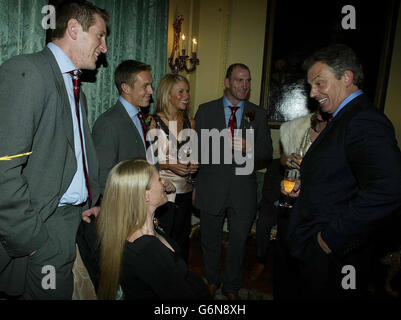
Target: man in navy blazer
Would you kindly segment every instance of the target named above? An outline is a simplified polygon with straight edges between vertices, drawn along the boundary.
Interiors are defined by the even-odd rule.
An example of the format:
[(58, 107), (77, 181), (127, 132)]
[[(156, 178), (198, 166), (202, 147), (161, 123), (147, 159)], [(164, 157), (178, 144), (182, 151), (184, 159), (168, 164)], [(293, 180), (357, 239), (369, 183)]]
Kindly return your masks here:
[(383, 227), (383, 223), (398, 213), (401, 206), (401, 155), (396, 141), (392, 124), (383, 113), (374, 107), (361, 89), (363, 82), (363, 70), (353, 50), (344, 45), (338, 44), (321, 49), (304, 62), (308, 82), (311, 86), (310, 96), (318, 101), (322, 111), (332, 114), (332, 119), (308, 150), (301, 163), (301, 183), (296, 185), (292, 195), (298, 197), (291, 213), (288, 235), (292, 255), (298, 258), (301, 272), (300, 278), (303, 298), (350, 298), (366, 296), (370, 263), (371, 244), (376, 231)]

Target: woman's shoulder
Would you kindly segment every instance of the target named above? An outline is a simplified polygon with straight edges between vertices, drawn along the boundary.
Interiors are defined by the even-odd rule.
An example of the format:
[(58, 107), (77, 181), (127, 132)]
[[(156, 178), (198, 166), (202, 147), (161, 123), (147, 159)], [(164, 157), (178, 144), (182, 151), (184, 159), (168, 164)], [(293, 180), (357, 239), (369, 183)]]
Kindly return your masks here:
[(169, 122), (168, 121), (165, 116), (162, 112), (157, 112), (152, 115), (152, 127), (160, 128), (163, 129), (167, 134), (168, 132), (168, 126), (165, 124)]
[(284, 123), (280, 126), (280, 131), (291, 131), (297, 129), (302, 128), (301, 131), (305, 129), (310, 127), (310, 122), (311, 114), (308, 114), (308, 115), (293, 119)]
[(311, 115), (309, 113), (308, 115), (291, 120), (284, 123), (280, 126), (280, 141), (283, 148), (284, 153), (288, 155), (297, 151), (305, 134), (310, 127), (310, 119)]
[(160, 112), (156, 112), (152, 114), (152, 117), (156, 119), (161, 119), (163, 116), (164, 115)]
[(148, 247), (157, 245), (158, 241), (156, 237), (151, 235), (142, 235), (138, 237), (130, 239), (131, 241), (127, 240), (125, 245), (127, 249), (131, 252), (139, 252), (143, 250), (147, 250)]
[(125, 247), (124, 254), (126, 261), (141, 261), (144, 263), (147, 261), (153, 261), (153, 263), (160, 260), (160, 259), (164, 259), (171, 254), (169, 249), (159, 240), (157, 236), (149, 235), (143, 235), (132, 242), (126, 241)]

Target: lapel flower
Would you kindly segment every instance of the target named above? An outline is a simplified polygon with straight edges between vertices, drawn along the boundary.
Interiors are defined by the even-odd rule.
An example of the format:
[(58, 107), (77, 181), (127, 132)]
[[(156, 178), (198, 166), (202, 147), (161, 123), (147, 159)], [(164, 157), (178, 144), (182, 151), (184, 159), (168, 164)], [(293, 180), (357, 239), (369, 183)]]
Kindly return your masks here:
[(155, 217), (154, 218), (153, 220), (155, 229), (159, 229), (157, 230), (164, 232), (163, 228), (161, 227), (159, 223), (159, 219)]
[(253, 122), (255, 118), (255, 113), (251, 111), (249, 111), (245, 113), (244, 119), (245, 119), (250, 125), (252, 121)]
[(149, 128), (152, 118), (150, 115), (151, 114), (146, 113), (145, 115), (144, 113), (144, 120), (147, 127)]

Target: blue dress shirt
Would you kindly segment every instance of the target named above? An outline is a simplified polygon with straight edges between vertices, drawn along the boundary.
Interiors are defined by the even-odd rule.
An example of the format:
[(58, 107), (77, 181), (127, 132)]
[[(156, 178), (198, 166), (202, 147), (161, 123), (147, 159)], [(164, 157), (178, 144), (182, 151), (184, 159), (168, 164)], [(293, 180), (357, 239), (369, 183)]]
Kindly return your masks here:
[[(231, 115), (232, 112), (230, 107), (233, 106), (234, 106), (230, 100), (224, 95), (223, 99), (224, 113), (225, 113), (226, 127), (228, 126), (229, 119)], [(237, 122), (237, 127), (239, 130), (240, 126), (242, 117), (244, 106), (244, 101), (240, 101), (240, 103), (236, 105), (239, 109), (238, 108), (235, 114)]]
[[(77, 69), (70, 59), (61, 48), (53, 43), (49, 43), (47, 46), (53, 54), (62, 73), (70, 105), (72, 117), (73, 125), (74, 146), (77, 165), (77, 170), (70, 185), (65, 193), (61, 198), (59, 202), (59, 206), (70, 205), (78, 205), (84, 203), (88, 197), (88, 192), (84, 172), (81, 147), (81, 143), (79, 134), (78, 121), (76, 116), (75, 97), (74, 99), (73, 85), (71, 76), (68, 72)], [(82, 108), (80, 102), (80, 116), (82, 120)], [(83, 133), (83, 125), (81, 120), (81, 129)], [(85, 138), (83, 134), (83, 142), (85, 146)], [(88, 169), (88, 164), (86, 162), (87, 167)]]
[(143, 131), (141, 123), (139, 117), (137, 116), (139, 111), (137, 107), (134, 106), (121, 96), (120, 95), (119, 99), (122, 104), (127, 112), (129, 116), (139, 132), (142, 139), (143, 145), (144, 143), (144, 148), (146, 148), (145, 139), (143, 135)]
[(363, 93), (364, 92), (360, 89), (352, 93), (345, 99), (344, 100), (337, 109), (332, 115), (334, 118), (338, 113), (342, 108), (343, 108), (351, 101), (355, 98)]

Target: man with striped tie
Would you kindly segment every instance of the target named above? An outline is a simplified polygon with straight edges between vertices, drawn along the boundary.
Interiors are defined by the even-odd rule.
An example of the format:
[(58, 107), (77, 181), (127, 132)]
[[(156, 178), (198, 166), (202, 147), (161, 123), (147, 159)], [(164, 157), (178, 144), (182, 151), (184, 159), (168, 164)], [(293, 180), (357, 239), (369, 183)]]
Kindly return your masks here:
[(4, 161), (0, 161), (0, 298), (39, 299), (71, 299), (73, 292), (73, 277), (72, 270), (76, 255), (76, 237), (81, 215), (96, 215), (99, 209), (95, 206), (99, 197), (97, 159), (86, 115), (86, 98), (79, 90), (79, 74), (81, 69), (95, 70), (98, 55), (107, 53), (106, 36), (107, 12), (85, 1), (68, 1), (57, 7), (56, 28), (53, 32), (51, 41), (43, 51), (34, 54), (17, 56), (5, 62), (0, 68), (0, 157), (9, 156)]

